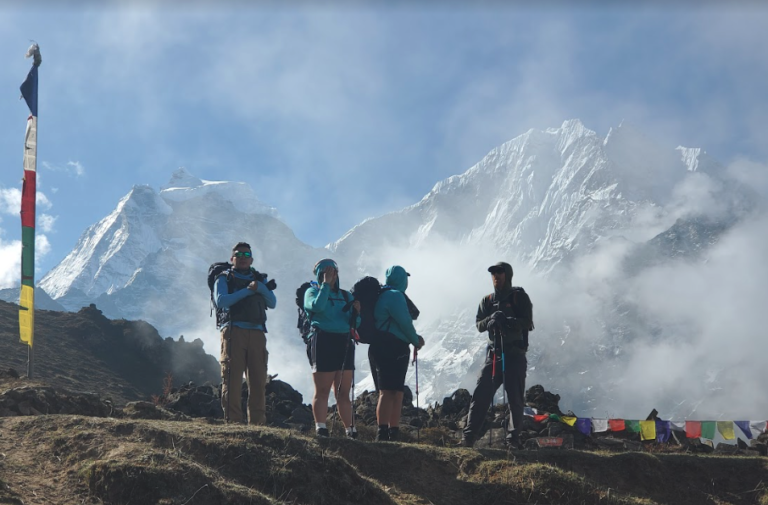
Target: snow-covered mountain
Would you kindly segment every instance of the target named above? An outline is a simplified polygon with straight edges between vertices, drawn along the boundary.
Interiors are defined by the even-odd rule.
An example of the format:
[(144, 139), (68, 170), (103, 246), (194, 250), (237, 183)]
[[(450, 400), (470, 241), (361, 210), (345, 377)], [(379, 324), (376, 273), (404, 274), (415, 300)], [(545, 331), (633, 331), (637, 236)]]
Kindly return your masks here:
[[(420, 356), (421, 401), (438, 400), (458, 387), (473, 385), (485, 342), (473, 327), (477, 302), (491, 289), (486, 267), (504, 258), (515, 266), (515, 284), (522, 284), (533, 298), (537, 329), (531, 336), (529, 384), (542, 383), (569, 398), (567, 407), (590, 415), (617, 404), (615, 396), (621, 389), (621, 373), (632, 361), (626, 350), (648, 339), (682, 338), (658, 320), (636, 293), (642, 276), (661, 266), (707, 261), (707, 253), (749, 216), (756, 200), (749, 190), (729, 179), (724, 168), (699, 149), (659, 147), (626, 124), (612, 129), (604, 139), (575, 120), (545, 131), (532, 130), (496, 148), (466, 172), (439, 182), (420, 202), (397, 212), (366, 220), (323, 250), (304, 245), (279, 218), (275, 209), (265, 206), (244, 183), (201, 181), (180, 168), (162, 191), (136, 185), (109, 216), (87, 229), (72, 252), (38, 284), (60, 304), (73, 310), (92, 302), (111, 317), (143, 318), (156, 325), (164, 335), (182, 333), (203, 338), (210, 353), (219, 352), (209, 314), (205, 276), (209, 263), (226, 259), (233, 244), (242, 239), (253, 244), (256, 268), (262, 266), (278, 283), (278, 309), (270, 313), (270, 370), (295, 383), (306, 396), (311, 392), (300, 342), (296, 337), (293, 293), (318, 259), (328, 254), (340, 262), (342, 286), (367, 273), (381, 278), (387, 266), (400, 263), (412, 273), (409, 293), (424, 314), (416, 324), (428, 343)], [(358, 352), (359, 367), (366, 371), (365, 352)], [(370, 387), (370, 381), (357, 375), (361, 387)], [(675, 395), (664, 397), (673, 406)]]

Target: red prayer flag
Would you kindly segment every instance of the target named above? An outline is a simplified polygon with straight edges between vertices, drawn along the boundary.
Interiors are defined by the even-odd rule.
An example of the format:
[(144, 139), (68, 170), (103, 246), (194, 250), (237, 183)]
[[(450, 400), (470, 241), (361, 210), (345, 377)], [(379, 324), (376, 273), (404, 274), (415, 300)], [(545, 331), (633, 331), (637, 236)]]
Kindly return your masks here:
[(625, 423), (623, 419), (609, 419), (608, 424), (609, 422), (609, 427), (610, 431), (621, 431), (625, 430)]
[(686, 429), (686, 434), (687, 438), (697, 438), (701, 437), (702, 429), (700, 421), (686, 421), (685, 427)]
[(533, 416), (535, 422), (542, 422), (548, 419), (549, 417), (549, 415), (548, 414), (538, 415), (538, 414)]

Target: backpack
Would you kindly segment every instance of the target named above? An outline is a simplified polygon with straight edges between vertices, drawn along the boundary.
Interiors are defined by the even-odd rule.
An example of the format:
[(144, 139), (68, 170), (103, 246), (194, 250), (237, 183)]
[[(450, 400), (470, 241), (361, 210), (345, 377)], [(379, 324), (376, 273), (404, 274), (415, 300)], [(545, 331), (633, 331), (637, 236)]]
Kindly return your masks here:
[(360, 343), (369, 344), (378, 341), (382, 332), (375, 327), (374, 310), (377, 301), (380, 295), (385, 289), (376, 278), (370, 276), (366, 276), (357, 281), (350, 290), (355, 300), (360, 302), (360, 314), (361, 322), (357, 329)]
[[(355, 283), (351, 291), (355, 300), (360, 302), (361, 310), (360, 316), (362, 321), (357, 329), (360, 343), (370, 344), (374, 342), (378, 342), (383, 335), (387, 335), (385, 331), (377, 329), (375, 325), (374, 310), (379, 297), (382, 292), (394, 289), (388, 286), (382, 286), (376, 278), (367, 275)], [(405, 298), (411, 318), (415, 320), (419, 317), (419, 310), (406, 294), (402, 293)]]
[(210, 316), (212, 316), (215, 309), (216, 313), (216, 319), (217, 327), (225, 323), (227, 319), (226, 311), (218, 309), (215, 302), (213, 293), (216, 280), (222, 273), (227, 272), (227, 280), (229, 283), (230, 275), (229, 270), (234, 266), (230, 263), (226, 262), (217, 262), (212, 264), (211, 264), (208, 270), (207, 280), (210, 292), (211, 306), (211, 311)]
[(313, 283), (317, 284), (313, 281), (309, 281), (302, 284), (296, 291), (296, 297), (295, 301), (297, 306), (298, 313), (297, 326), (301, 337), (306, 344), (309, 341), (311, 330), (310, 314), (304, 309), (304, 297), (307, 290)]

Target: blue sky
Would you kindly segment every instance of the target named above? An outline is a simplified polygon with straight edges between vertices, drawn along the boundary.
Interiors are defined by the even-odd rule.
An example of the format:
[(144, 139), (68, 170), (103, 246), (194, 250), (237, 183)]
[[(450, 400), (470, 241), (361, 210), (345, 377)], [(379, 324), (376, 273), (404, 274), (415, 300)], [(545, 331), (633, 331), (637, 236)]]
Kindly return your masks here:
[(163, 8), (152, 2), (124, 3), (70, 2), (63, 6), (51, 1), (38, 4), (8, 2), (0, 4), (0, 138), (0, 288), (18, 284), (20, 227), (17, 200), (21, 185), (23, 140), (27, 110), (17, 91), (32, 62), (23, 58), (32, 38), (41, 46), (39, 137), (38, 279), (70, 251), (83, 230), (109, 213), (134, 184), (164, 185), (180, 165), (203, 179), (248, 181), (263, 201), (275, 207), (300, 239), (318, 247), (335, 240), (361, 220), (415, 203), (440, 180), (468, 169), (492, 148), (532, 128), (545, 129), (575, 117), (602, 136), (624, 119), (663, 144), (703, 148), (724, 163), (747, 159), (764, 167), (768, 158), (768, 99), (764, 96), (768, 85), (768, 8), (756, 2), (733, 2), (722, 8), (707, 2), (648, 2), (645, 7), (604, 8), (594, 3), (545, 2), (535, 9), (522, 2), (490, 2), (474, 8), (465, 3), (368, 4), (295, 2), (284, 8), (267, 2), (175, 3)]

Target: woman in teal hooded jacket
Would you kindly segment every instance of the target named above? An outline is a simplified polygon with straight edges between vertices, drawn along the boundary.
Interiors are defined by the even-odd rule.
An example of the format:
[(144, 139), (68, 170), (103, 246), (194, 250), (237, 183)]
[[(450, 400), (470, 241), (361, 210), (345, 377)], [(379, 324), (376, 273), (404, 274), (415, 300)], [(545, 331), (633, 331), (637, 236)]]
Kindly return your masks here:
[(378, 425), (377, 440), (396, 440), (398, 434), (404, 391), (405, 376), (407, 372), (410, 353), (409, 343), (419, 350), (424, 344), (423, 338), (417, 334), (413, 322), (415, 316), (411, 313), (405, 292), (408, 286), (409, 273), (401, 266), (391, 266), (386, 273), (386, 284), (375, 305), (374, 316), (376, 327), (388, 335), (372, 343), (369, 350), (379, 391), (379, 398), (377, 408), (377, 421)]
[[(352, 339), (351, 326), (359, 326), (359, 318), (354, 321), (350, 321), (351, 309), (343, 310), (353, 299), (352, 295), (339, 287), (338, 268), (336, 262), (330, 259), (324, 259), (315, 264), (314, 271), (317, 281), (306, 290), (304, 298), (304, 307), (309, 316), (312, 329), (308, 352), (313, 373), (314, 391), (312, 406), (317, 436), (325, 437), (329, 435), (326, 423), (330, 390), (333, 385), (338, 411), (349, 437), (356, 437), (356, 431), (353, 425), (352, 408), (350, 397), (350, 392), (355, 364), (355, 343)], [(359, 315), (359, 302), (355, 301), (351, 304)]]

